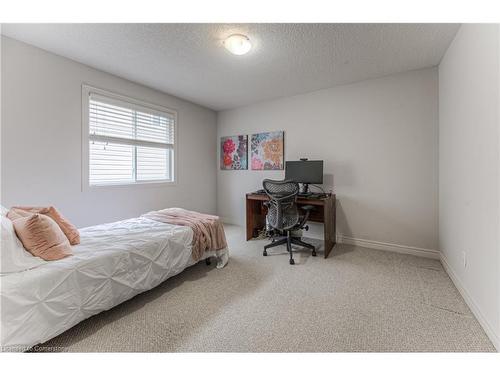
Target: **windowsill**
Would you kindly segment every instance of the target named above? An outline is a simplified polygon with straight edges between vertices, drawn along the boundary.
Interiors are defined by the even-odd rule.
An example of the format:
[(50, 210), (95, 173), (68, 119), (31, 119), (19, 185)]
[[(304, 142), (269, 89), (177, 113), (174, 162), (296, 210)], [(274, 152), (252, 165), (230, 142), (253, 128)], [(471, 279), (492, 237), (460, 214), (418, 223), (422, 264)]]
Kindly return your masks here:
[(155, 187), (159, 187), (176, 186), (178, 181), (170, 181), (164, 180), (162, 181), (149, 181), (130, 183), (105, 184), (101, 185), (90, 185), (88, 184), (84, 185), (84, 191), (93, 190), (102, 190), (120, 188), (118, 189), (129, 188), (136, 188)]

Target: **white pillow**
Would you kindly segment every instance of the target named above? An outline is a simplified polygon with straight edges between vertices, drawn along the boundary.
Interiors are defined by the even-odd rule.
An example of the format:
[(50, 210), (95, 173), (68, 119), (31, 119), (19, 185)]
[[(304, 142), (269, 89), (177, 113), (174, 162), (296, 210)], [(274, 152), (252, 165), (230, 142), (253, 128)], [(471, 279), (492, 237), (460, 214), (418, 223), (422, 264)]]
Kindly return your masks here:
[(35, 257), (25, 250), (22, 244), (16, 235), (11, 220), (2, 215), (1, 218), (1, 226), (0, 273), (2, 274), (18, 272), (37, 267), (47, 262), (38, 257)]
[(0, 205), (1, 211), (1, 216), (6, 216), (9, 210), (2, 205)]

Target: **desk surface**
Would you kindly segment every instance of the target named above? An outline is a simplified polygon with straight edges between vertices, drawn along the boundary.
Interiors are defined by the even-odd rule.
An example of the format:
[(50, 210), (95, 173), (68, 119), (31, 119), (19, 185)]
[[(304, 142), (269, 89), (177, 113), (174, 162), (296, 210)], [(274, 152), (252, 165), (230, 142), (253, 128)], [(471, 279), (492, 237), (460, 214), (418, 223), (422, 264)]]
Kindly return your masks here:
[[(297, 196), (297, 203), (301, 204), (320, 205), (320, 206), (324, 205), (326, 201), (332, 198), (336, 199), (335, 198), (335, 194), (327, 194), (321, 197), (315, 196), (310, 197), (306, 196)], [(266, 201), (270, 198), (264, 193), (252, 192), (246, 194), (246, 198), (252, 200)]]

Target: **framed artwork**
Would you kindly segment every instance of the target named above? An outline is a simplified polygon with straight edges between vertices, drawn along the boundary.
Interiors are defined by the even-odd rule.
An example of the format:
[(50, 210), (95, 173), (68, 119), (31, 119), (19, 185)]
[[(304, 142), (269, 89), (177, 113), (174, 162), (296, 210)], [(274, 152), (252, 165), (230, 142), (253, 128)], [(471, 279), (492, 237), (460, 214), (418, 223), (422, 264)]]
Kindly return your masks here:
[(255, 134), (252, 134), (251, 139), (251, 166), (252, 170), (280, 170), (284, 169), (284, 131), (275, 131), (273, 132), (267, 132)]
[(233, 136), (221, 137), (220, 144), (220, 170), (244, 170), (248, 169), (248, 159), (247, 155), (248, 151), (248, 135), (239, 135), (237, 136)]

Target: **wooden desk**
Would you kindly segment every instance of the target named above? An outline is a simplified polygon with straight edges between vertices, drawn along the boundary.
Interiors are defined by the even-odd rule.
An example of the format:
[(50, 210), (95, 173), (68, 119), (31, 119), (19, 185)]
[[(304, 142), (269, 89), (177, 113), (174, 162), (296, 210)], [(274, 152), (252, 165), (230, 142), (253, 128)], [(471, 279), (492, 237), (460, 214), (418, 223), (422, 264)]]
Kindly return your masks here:
[[(316, 207), (310, 214), (308, 221), (322, 223), (324, 224), (324, 258), (327, 258), (336, 243), (336, 198), (335, 194), (329, 194), (325, 197), (321, 198), (297, 197), (297, 206), (306, 205), (312, 205)], [(263, 205), (263, 202), (268, 201), (269, 197), (265, 194), (255, 193), (248, 193), (246, 196), (246, 235), (247, 241), (258, 236), (258, 231), (265, 227), (265, 219), (267, 211), (267, 207)]]

